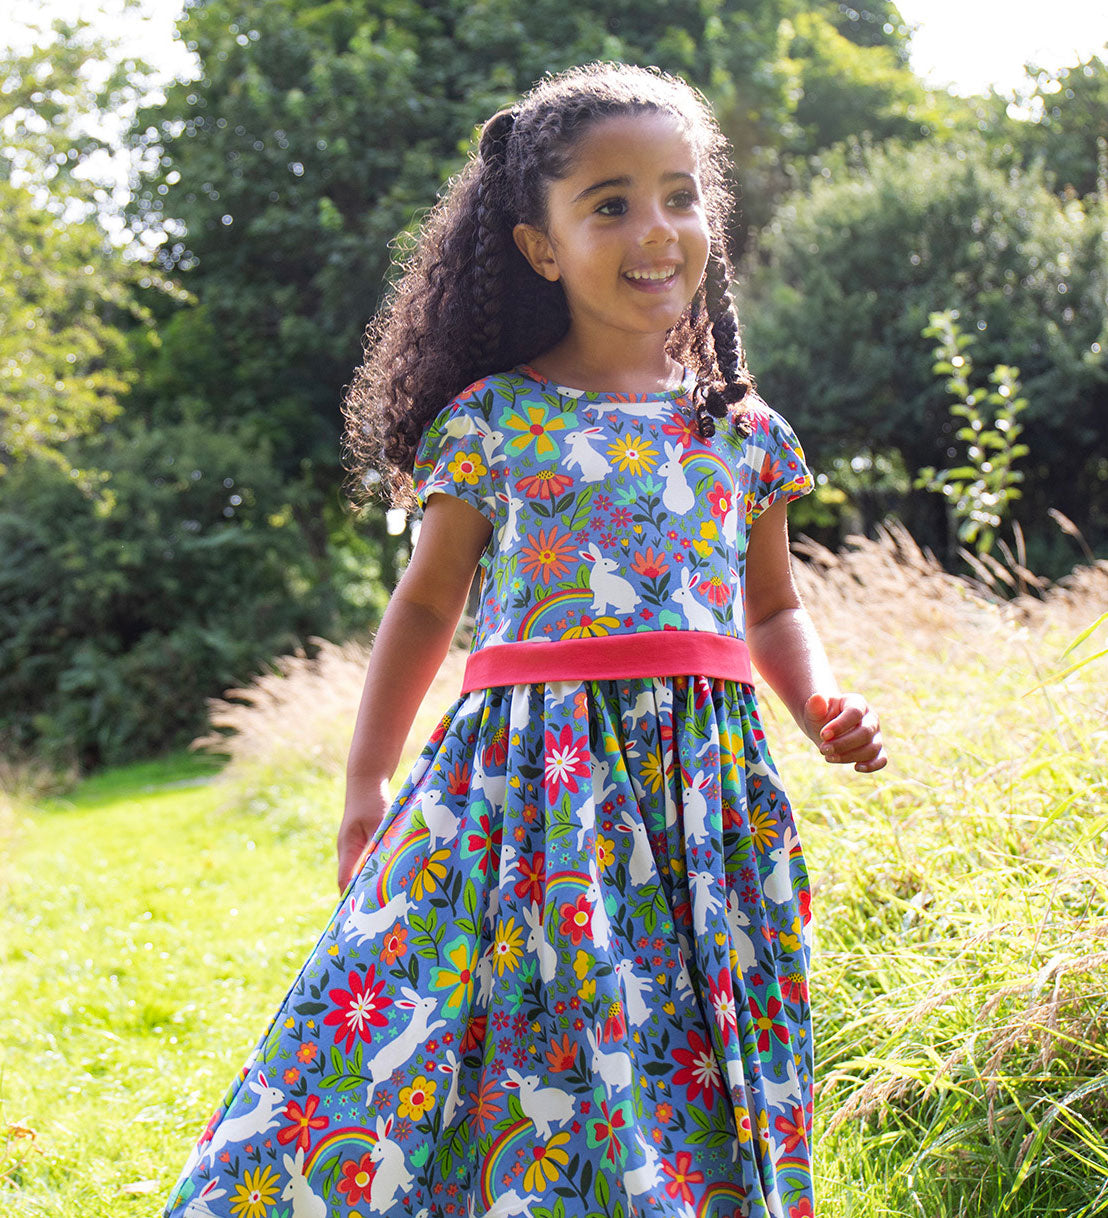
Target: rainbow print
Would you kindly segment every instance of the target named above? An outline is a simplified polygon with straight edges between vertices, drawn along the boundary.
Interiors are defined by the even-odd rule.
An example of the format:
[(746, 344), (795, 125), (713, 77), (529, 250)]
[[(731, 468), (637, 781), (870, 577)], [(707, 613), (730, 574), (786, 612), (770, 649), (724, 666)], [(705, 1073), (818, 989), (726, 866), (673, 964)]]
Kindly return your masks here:
[(712, 479), (707, 488), (708, 490), (715, 481), (721, 481), (725, 489), (733, 493), (735, 481), (731, 467), (719, 454), (709, 449), (695, 450), (688, 449), (681, 455), (680, 464), (687, 473), (691, 473), (698, 484), (707, 479)]
[(533, 1122), (524, 1116), (503, 1131), (486, 1153), (480, 1179), (480, 1192), (485, 1209), (491, 1209), (495, 1199), (494, 1187), (497, 1176), (503, 1171), (509, 1171), (519, 1145), (529, 1148), (536, 1144)]
[[(705, 1190), (696, 1209), (697, 1218), (722, 1218), (728, 1212), (723, 1206), (730, 1202), (734, 1202), (734, 1210), (745, 1212), (748, 1201), (748, 1193), (741, 1187), (727, 1182), (719, 1182), (711, 1185)], [(721, 1203), (719, 1208), (714, 1208), (717, 1201)]]
[(305, 1175), (310, 1177), (316, 1166), (329, 1151), (341, 1145), (349, 1158), (357, 1158), (371, 1150), (378, 1140), (375, 1134), (365, 1127), (354, 1126), (341, 1128), (331, 1132), (317, 1143), (304, 1164)]
[(376, 880), (375, 895), (381, 907), (388, 902), (390, 890), (395, 896), (398, 887), (390, 882), (394, 875), (404, 873), (414, 859), (418, 846), (428, 839), (429, 833), (426, 827), (412, 827), (392, 848), (386, 863), (377, 873)]
[[(521, 640), (540, 638), (563, 637), (564, 632), (559, 632), (554, 624), (556, 619), (564, 614), (566, 607), (577, 605), (583, 606), (590, 605), (592, 601), (592, 593), (588, 589), (578, 588), (571, 588), (553, 594), (537, 602), (523, 619), (517, 637)], [(554, 627), (550, 634), (545, 633), (543, 627), (548, 624)]]

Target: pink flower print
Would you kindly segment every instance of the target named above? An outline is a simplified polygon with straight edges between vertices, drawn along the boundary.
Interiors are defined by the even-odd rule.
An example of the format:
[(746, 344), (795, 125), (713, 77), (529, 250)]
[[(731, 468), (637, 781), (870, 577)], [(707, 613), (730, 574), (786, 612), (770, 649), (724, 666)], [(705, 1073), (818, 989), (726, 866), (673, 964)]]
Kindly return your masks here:
[(707, 495), (713, 516), (721, 519), (731, 510), (734, 501), (732, 493), (722, 483), (717, 481)]
[(369, 965), (364, 982), (355, 970), (348, 974), (349, 992), (336, 987), (327, 992), (335, 1007), (324, 1020), (325, 1025), (334, 1026), (336, 1043), (344, 1042), (345, 1053), (351, 1054), (356, 1038), (369, 1042), (371, 1038), (370, 1027), (385, 1027), (388, 1021), (381, 1011), (393, 1003), (391, 999), (382, 995), (385, 981), (375, 982), (375, 965)]
[(548, 799), (551, 804), (557, 801), (559, 786), (564, 786), (567, 791), (574, 794), (579, 793), (578, 778), (591, 778), (591, 769), (587, 755), (587, 740), (584, 736), (574, 737), (571, 725), (564, 724), (558, 736), (548, 728), (545, 734), (545, 759), (544, 768)]

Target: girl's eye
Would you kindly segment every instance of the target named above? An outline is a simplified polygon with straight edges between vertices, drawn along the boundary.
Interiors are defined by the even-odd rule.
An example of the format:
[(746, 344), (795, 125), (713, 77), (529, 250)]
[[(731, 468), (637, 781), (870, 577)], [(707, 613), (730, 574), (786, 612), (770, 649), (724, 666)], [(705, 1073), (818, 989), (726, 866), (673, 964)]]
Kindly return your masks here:
[(693, 190), (680, 190), (670, 197), (670, 205), (678, 209), (688, 209), (695, 205), (698, 201), (698, 196)]
[(596, 212), (604, 216), (620, 216), (626, 213), (627, 209), (627, 204), (625, 199), (621, 198), (612, 198), (604, 201), (596, 207)]

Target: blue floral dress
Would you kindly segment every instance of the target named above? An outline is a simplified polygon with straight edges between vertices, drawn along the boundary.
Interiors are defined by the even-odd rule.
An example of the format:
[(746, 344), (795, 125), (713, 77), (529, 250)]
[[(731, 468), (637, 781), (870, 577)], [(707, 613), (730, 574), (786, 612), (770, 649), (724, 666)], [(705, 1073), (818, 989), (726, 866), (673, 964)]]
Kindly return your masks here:
[(750, 524), (772, 501), (811, 489), (801, 450), (784, 419), (760, 403), (749, 410), (754, 433), (743, 439), (724, 421), (708, 442), (694, 431), (687, 389), (643, 396), (564, 390), (523, 367), (470, 386), (427, 430), (414, 472), (421, 500), (442, 492), (464, 499), (491, 521), (474, 641), (461, 696), (442, 718), (368, 849), (365, 861), (256, 1049), (194, 1149), (166, 1215), (232, 1218), (476, 1218), (656, 1218), (808, 1218), (812, 1213), (810, 1137), (812, 1053), (808, 1000), (809, 889), (791, 810), (763, 739), (744, 637), (744, 569)]

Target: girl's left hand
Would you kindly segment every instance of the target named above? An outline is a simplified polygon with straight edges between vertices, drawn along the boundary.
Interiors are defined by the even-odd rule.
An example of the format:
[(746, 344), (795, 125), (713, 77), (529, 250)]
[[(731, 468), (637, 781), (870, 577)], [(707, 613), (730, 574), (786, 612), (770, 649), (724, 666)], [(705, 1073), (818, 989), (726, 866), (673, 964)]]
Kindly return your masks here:
[(878, 716), (861, 695), (848, 693), (829, 698), (820, 694), (811, 695), (804, 707), (805, 728), (829, 763), (852, 764), (857, 771), (867, 773), (882, 769), (888, 762), (882, 740)]

